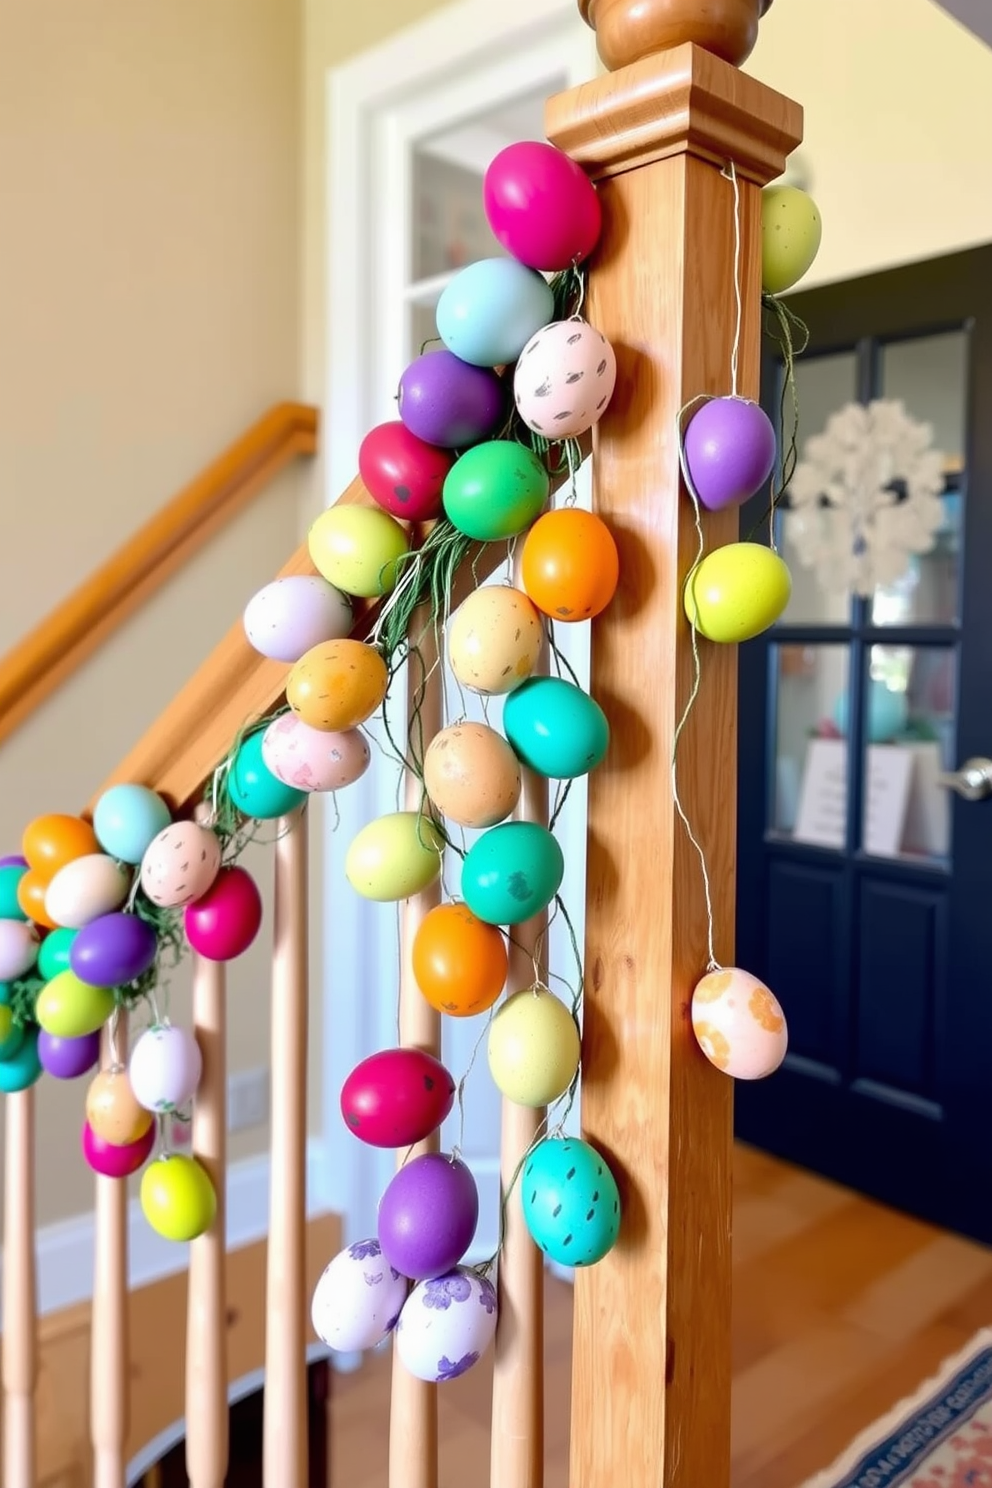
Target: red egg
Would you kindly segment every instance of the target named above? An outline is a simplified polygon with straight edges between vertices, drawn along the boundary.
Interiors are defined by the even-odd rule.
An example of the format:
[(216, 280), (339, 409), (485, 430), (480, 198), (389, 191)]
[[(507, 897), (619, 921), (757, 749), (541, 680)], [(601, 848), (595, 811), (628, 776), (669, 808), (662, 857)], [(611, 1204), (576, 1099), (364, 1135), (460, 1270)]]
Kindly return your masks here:
[(401, 420), (376, 425), (367, 435), (360, 446), (358, 461), (361, 479), (376, 502), (394, 517), (414, 522), (433, 520), (442, 513), (442, 491), (445, 478), (454, 463), (454, 452), (428, 444), (413, 434)]
[(262, 916), (261, 896), (254, 880), (242, 867), (230, 867), (221, 869), (208, 891), (184, 910), (184, 926), (187, 938), (193, 950), (209, 960), (226, 961), (241, 955), (252, 943), (260, 927)]
[(370, 1145), (383, 1148), (402, 1148), (422, 1140), (438, 1128), (451, 1110), (455, 1093), (455, 1081), (444, 1065), (427, 1053), (414, 1048), (396, 1048), (379, 1052), (362, 1061), (347, 1078), (341, 1092), (341, 1109), (346, 1123), (358, 1138)]

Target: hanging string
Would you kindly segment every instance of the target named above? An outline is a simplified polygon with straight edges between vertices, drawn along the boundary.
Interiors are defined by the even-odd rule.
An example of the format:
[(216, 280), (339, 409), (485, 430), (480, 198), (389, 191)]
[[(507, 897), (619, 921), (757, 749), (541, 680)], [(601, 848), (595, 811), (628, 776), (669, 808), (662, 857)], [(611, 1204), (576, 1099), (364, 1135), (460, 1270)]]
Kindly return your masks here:
[[(798, 462), (799, 405), (795, 373), (795, 359), (805, 351), (809, 340), (809, 331), (804, 322), (781, 300), (769, 294), (762, 294), (762, 308), (775, 318), (770, 325), (766, 319), (766, 333), (776, 341), (782, 359), (783, 371), (778, 414), (779, 418), (778, 441), (781, 455), (778, 479), (773, 473), (769, 506), (748, 533), (748, 542), (754, 537), (767, 520), (769, 525), (769, 540), (772, 551), (777, 551), (776, 518), (777, 505), (786, 493)], [(787, 430), (787, 404), (792, 406)]]
[(731, 368), (732, 396), (736, 398), (738, 394), (738, 380), (739, 358), (742, 329), (743, 301), (741, 277), (742, 268), (741, 239), (741, 214), (740, 191), (735, 162), (731, 159), (724, 167), (721, 174), (731, 182), (734, 196), (734, 261), (735, 329), (731, 360)]

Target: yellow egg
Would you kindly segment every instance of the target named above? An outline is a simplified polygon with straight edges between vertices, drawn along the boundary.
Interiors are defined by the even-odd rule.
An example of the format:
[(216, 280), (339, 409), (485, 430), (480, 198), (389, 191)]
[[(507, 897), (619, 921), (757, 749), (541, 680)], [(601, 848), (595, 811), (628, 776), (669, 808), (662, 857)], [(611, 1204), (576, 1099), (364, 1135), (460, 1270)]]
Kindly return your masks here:
[(685, 615), (702, 636), (715, 642), (734, 643), (748, 640), (768, 629), (784, 612), (791, 594), (791, 575), (785, 562), (770, 549), (760, 544), (744, 542), (729, 544), (708, 554), (687, 577), (683, 597)]
[(150, 1226), (166, 1239), (181, 1242), (193, 1240), (210, 1228), (216, 1214), (217, 1203), (215, 1190), (207, 1173), (195, 1159), (184, 1155), (173, 1155), (155, 1160), (145, 1169), (140, 1186), (140, 1200), (143, 1213)]
[(102, 1071), (92, 1080), (86, 1095), (86, 1119), (95, 1134), (114, 1146), (124, 1146), (137, 1141), (145, 1135), (152, 1123), (153, 1117), (151, 1112), (140, 1106), (134, 1094), (127, 1071), (122, 1068)]
[(441, 730), (431, 742), (424, 756), (424, 783), (429, 796), (440, 812), (460, 825), (471, 828), (487, 827), (502, 821), (514, 810), (520, 797), (521, 775), (519, 763), (507, 740), (493, 729), (481, 723), (463, 722)]
[(784, 1060), (788, 1043), (787, 1025), (782, 1008), (772, 992), (753, 975), (738, 968), (727, 968), (707, 973), (696, 986), (691, 1003), (692, 1029), (704, 1054), (718, 1069), (737, 1079), (760, 1079), (772, 1074)]
[(389, 593), (396, 584), (399, 558), (409, 550), (409, 540), (406, 530), (388, 513), (378, 508), (355, 505), (335, 505), (324, 511), (313, 524), (308, 535), (308, 550), (314, 565), (327, 582), (347, 595), (371, 598)]
[(398, 812), (383, 816), (371, 822), (356, 835), (349, 847), (345, 863), (346, 876), (356, 891), (366, 898), (379, 902), (399, 901), (424, 890), (439, 877), (441, 869), (443, 838), (429, 817), (416, 812)]
[(512, 995), (506, 1000), (493, 1020), (488, 1037), (488, 1060), (493, 1079), (500, 1091), (514, 1103), (531, 1107), (545, 1106), (568, 1090), (580, 1063), (580, 1037), (574, 1017), (562, 1001), (547, 989), (533, 987)]
[(521, 591), (505, 585), (487, 585), (469, 595), (452, 617), (448, 629), (448, 652), (452, 670), (464, 687), (479, 693), (501, 695), (511, 691), (529, 677), (538, 659), (543, 637), (542, 623), (537, 609)]
[(309, 650), (294, 664), (287, 681), (286, 699), (293, 712), (308, 726), (327, 732), (345, 732), (367, 720), (383, 701), (388, 685), (388, 671), (381, 655), (372, 645), (349, 639), (322, 642)]
[(799, 188), (787, 186), (770, 186), (762, 192), (762, 287), (769, 294), (778, 295), (788, 290), (806, 274), (816, 257), (821, 242), (822, 226), (820, 215), (811, 197)]
[(92, 986), (81, 981), (69, 968), (55, 975), (42, 989), (37, 998), (35, 1014), (39, 1026), (52, 1035), (62, 1038), (78, 1038), (97, 1031), (108, 1019), (114, 1008), (114, 998), (111, 990)]

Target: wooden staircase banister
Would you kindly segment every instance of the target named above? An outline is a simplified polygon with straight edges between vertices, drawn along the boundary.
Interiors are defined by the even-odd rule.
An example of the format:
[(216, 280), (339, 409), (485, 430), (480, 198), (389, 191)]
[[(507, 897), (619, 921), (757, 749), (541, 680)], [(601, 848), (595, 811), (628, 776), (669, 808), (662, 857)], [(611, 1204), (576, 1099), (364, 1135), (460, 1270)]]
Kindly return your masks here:
[(0, 661), (0, 742), (11, 735), (56, 687), (217, 531), (246, 506), (272, 477), (299, 455), (313, 455), (317, 450), (318, 412), (311, 406), (288, 402), (273, 406), (199, 475), (139, 529)]

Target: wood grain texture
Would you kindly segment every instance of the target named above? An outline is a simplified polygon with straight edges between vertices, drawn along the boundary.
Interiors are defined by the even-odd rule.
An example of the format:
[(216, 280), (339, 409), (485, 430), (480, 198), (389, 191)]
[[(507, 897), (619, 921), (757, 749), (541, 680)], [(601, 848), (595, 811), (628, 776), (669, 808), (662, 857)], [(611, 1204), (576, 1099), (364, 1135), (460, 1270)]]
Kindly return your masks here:
[[(611, 719), (611, 751), (590, 780), (582, 1115), (585, 1136), (607, 1157), (620, 1185), (623, 1218), (619, 1244), (601, 1263), (576, 1275), (571, 1488), (608, 1488), (620, 1462), (629, 1488), (692, 1488), (729, 1482), (732, 1084), (702, 1056), (692, 1034), (688, 1003), (707, 962), (706, 915), (700, 864), (675, 813), (672, 785), (672, 739), (693, 683), (692, 641), (682, 608), (682, 585), (697, 555), (693, 510), (680, 482), (676, 416), (695, 395), (729, 393), (734, 321), (734, 190), (709, 157), (709, 121), (720, 96), (728, 113), (740, 95), (735, 69), (690, 48), (602, 79), (548, 104), (548, 137), (568, 147), (589, 116), (610, 121), (596, 147), (605, 230), (590, 271), (587, 313), (618, 353), (617, 391), (595, 435), (593, 500), (617, 539), (621, 577), (619, 594), (593, 628), (592, 691)], [(678, 774), (682, 802), (707, 855), (719, 960), (732, 964), (736, 809), (736, 648), (701, 644), (702, 686), (679, 747)], [(759, 380), (760, 190), (748, 180), (740, 182), (743, 306), (739, 391), (755, 398)], [(651, 152), (644, 66), (655, 68), (657, 97), (677, 70), (710, 77), (699, 144), (692, 91), (684, 101), (678, 153)], [(737, 538), (737, 512), (704, 516), (707, 550)], [(629, 170), (624, 163), (635, 130), (651, 163)], [(656, 129), (662, 144), (672, 139), (671, 119), (663, 113)], [(766, 135), (760, 112), (750, 126), (757, 142)]]
[(757, 40), (759, 18), (763, 11), (762, 0), (708, 0), (705, 5), (696, 0), (578, 0), (580, 12), (587, 23), (597, 31), (597, 50), (605, 65), (612, 71), (645, 57), (691, 42), (736, 66), (740, 66), (750, 54)]
[(200, 475), (149, 520), (0, 661), (0, 741), (10, 736), (61, 682), (221, 528), (240, 512), (269, 481), (296, 457), (316, 453), (318, 420), (317, 410), (301, 404), (287, 403), (274, 406)]

